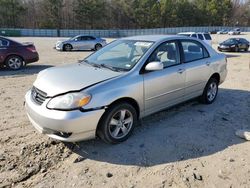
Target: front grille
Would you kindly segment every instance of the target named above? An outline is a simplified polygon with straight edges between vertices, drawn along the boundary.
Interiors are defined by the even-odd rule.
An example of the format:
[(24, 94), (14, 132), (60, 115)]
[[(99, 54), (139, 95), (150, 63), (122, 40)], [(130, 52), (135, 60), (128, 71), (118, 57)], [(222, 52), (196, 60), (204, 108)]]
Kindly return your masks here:
[(40, 90), (35, 87), (32, 87), (31, 92), (31, 96), (34, 102), (35, 102), (40, 105), (46, 100), (47, 95), (48, 94)]

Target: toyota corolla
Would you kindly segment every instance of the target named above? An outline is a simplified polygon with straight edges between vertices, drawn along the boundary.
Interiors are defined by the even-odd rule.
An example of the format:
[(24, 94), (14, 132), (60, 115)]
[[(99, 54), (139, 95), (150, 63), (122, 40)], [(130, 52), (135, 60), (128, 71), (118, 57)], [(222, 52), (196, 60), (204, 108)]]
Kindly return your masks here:
[(98, 136), (108, 143), (118, 143), (127, 139), (131, 134), (139, 119), (161, 110), (193, 98), (199, 97), (200, 101), (207, 104), (213, 103), (216, 98), (218, 91), (218, 85), (225, 80), (227, 72), (225, 55), (218, 53), (210, 46), (200, 40), (183, 36), (173, 36), (155, 35), (153, 36), (139, 36), (120, 39), (113, 42), (96, 52), (87, 57), (82, 61), (74, 64), (50, 68), (39, 73), (32, 87), (27, 93), (25, 97), (25, 104), (28, 116), (32, 124), (38, 131), (58, 140), (72, 142), (94, 138)]

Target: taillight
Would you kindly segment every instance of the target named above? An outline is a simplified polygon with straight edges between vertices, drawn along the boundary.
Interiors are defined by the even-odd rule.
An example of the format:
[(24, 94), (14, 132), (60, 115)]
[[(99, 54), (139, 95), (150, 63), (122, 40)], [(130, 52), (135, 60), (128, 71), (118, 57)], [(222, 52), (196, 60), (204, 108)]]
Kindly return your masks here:
[(29, 46), (31, 47), (27, 47), (27, 51), (28, 50), (32, 52), (37, 52), (35, 48), (35, 46)]

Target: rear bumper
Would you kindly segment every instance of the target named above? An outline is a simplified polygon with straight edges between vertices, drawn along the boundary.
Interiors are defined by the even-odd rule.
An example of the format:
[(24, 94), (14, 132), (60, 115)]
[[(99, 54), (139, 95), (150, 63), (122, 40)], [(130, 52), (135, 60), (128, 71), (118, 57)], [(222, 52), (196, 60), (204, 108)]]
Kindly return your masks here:
[(25, 63), (27, 64), (31, 63), (36, 62), (39, 60), (39, 56), (38, 53), (31, 53), (33, 54), (29, 55), (30, 56), (25, 58)]
[(97, 125), (99, 121), (105, 110), (103, 109), (86, 112), (81, 112), (77, 110), (71, 111), (65, 111), (51, 110), (47, 109), (46, 105), (49, 99), (45, 100), (42, 105), (38, 105), (34, 103), (31, 97), (31, 93), (29, 90), (25, 96), (25, 106), (28, 117), (32, 124), (39, 132), (47, 135), (55, 139), (67, 142), (74, 142), (83, 140), (87, 140), (95, 137)]

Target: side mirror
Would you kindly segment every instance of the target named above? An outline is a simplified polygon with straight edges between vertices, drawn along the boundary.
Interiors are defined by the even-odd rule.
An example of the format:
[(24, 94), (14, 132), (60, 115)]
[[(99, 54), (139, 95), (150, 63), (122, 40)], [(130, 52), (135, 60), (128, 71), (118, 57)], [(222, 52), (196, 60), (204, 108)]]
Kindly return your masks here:
[(164, 67), (162, 62), (154, 61), (156, 62), (151, 62), (146, 65), (145, 70), (148, 71), (153, 71), (162, 70)]

